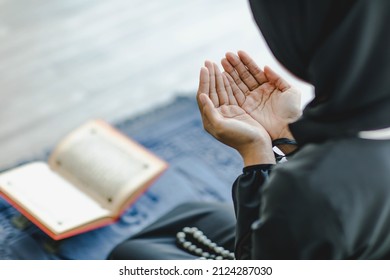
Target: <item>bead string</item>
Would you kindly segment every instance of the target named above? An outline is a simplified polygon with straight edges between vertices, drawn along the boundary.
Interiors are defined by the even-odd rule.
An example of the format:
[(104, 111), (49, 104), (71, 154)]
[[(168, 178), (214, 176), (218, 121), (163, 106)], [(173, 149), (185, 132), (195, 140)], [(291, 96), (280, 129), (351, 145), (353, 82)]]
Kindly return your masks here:
[(211, 241), (202, 231), (195, 227), (186, 227), (176, 234), (176, 242), (178, 247), (192, 254), (200, 257), (200, 259), (223, 260), (234, 260), (234, 253), (231, 252)]

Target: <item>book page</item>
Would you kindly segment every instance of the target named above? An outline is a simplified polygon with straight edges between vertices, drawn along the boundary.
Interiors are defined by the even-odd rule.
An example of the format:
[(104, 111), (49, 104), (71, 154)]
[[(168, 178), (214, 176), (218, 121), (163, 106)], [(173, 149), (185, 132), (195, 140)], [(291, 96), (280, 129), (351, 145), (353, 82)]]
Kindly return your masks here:
[(100, 126), (99, 123), (92, 122), (78, 130), (62, 143), (54, 154), (50, 161), (52, 167), (66, 178), (73, 181), (109, 209), (113, 210), (118, 208), (124, 199), (123, 196), (131, 196), (131, 193), (137, 190), (149, 177), (154, 175), (153, 162), (157, 162), (146, 151), (141, 149), (137, 144), (128, 140), (120, 137), (105, 127)]
[(77, 227), (86, 223), (91, 222), (109, 215), (109, 211), (103, 208), (92, 199), (53, 172), (45, 162), (38, 162), (25, 165), (4, 173), (0, 177), (0, 185), (1, 191), (23, 208), (49, 229), (57, 234)]

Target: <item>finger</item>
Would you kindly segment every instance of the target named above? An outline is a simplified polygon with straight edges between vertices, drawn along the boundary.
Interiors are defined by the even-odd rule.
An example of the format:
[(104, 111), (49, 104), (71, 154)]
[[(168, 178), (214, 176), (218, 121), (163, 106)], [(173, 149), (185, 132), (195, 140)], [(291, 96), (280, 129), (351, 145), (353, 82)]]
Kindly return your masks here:
[(291, 87), (286, 81), (271, 69), (271, 68), (267, 66), (264, 68), (264, 72), (269, 81), (274, 84), (277, 88), (283, 92)]
[(267, 78), (264, 73), (251, 57), (245, 52), (243, 51), (238, 51), (238, 55), (241, 60), (246, 67), (260, 85), (267, 81)]
[(215, 76), (216, 85), (216, 89), (219, 101), (219, 106), (224, 105), (225, 103), (225, 105), (229, 104), (229, 100), (223, 79), (223, 77), (218, 67), (215, 63), (213, 63)]
[(202, 117), (203, 123), (205, 130), (212, 134), (213, 128), (219, 120), (219, 116), (216, 108), (215, 108), (213, 103), (209, 97), (205, 94), (201, 94), (199, 97), (200, 101), (202, 105)]
[(251, 90), (252, 90), (258, 87), (259, 85), (258, 81), (254, 78), (254, 77), (248, 70), (248, 69), (241, 60), (240, 57), (230, 52), (225, 55), (227, 59), (237, 72), (240, 78), (247, 87)]
[(223, 58), (221, 61), (221, 63), (225, 71), (231, 76), (238, 87), (244, 94), (249, 94), (250, 91), (246, 84), (245, 84), (239, 76), (232, 64), (229, 62), (227, 58)]
[(214, 70), (213, 63), (209, 61), (205, 61), (205, 65), (208, 70), (209, 74), (209, 93), (208, 95), (216, 108), (217, 107), (219, 106), (219, 101), (216, 89), (215, 75)]
[(205, 67), (201, 67), (199, 80), (199, 84), (197, 94), (197, 100), (199, 109), (202, 110), (202, 106), (199, 98), (200, 94), (205, 93), (203, 94), (209, 95), (209, 76), (208, 69)]
[(229, 81), (226, 76), (227, 75), (222, 74), (223, 79), (225, 88), (227, 93), (229, 105), (238, 105), (238, 103), (233, 93), (233, 91), (230, 85)]
[(239, 89), (234, 80), (230, 75), (230, 74), (226, 72), (222, 73), (225, 75), (230, 85), (234, 96), (239, 106), (243, 106), (242, 105), (245, 101), (246, 97), (244, 93)]

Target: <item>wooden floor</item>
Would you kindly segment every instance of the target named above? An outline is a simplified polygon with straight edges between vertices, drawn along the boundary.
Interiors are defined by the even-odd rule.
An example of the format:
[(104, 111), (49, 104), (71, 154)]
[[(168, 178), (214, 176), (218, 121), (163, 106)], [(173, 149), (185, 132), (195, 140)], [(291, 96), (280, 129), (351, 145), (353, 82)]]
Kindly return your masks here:
[[(18, 161), (41, 153), (44, 148), (51, 147), (70, 130), (91, 118), (102, 118), (111, 122), (135, 115), (170, 101), (178, 94), (194, 95), (197, 87), (199, 69), (206, 58), (219, 62), (226, 51), (246, 50), (256, 58), (260, 65), (267, 64), (283, 71), (269, 52), (252, 19), (248, 4), (245, 0), (192, 0), (188, 1), (174, 0), (18, 0), (0, 0), (0, 169)], [(310, 87), (289, 77), (305, 94), (310, 95)]]

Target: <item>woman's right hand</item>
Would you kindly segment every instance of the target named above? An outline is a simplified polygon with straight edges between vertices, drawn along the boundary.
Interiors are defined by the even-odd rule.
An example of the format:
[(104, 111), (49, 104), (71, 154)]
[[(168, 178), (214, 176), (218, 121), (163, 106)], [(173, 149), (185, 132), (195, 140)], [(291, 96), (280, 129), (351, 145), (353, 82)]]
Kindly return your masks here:
[(280, 138), (293, 138), (288, 128), (288, 124), (297, 120), (302, 115), (301, 104), (301, 95), (299, 91), (291, 86), (275, 72), (268, 67), (261, 70), (251, 57), (243, 51), (239, 51), (238, 56), (233, 53), (227, 53), (225, 58), (221, 62), (223, 67), (226, 72), (224, 73), (228, 79), (239, 106), (264, 127), (270, 135), (272, 140)]

